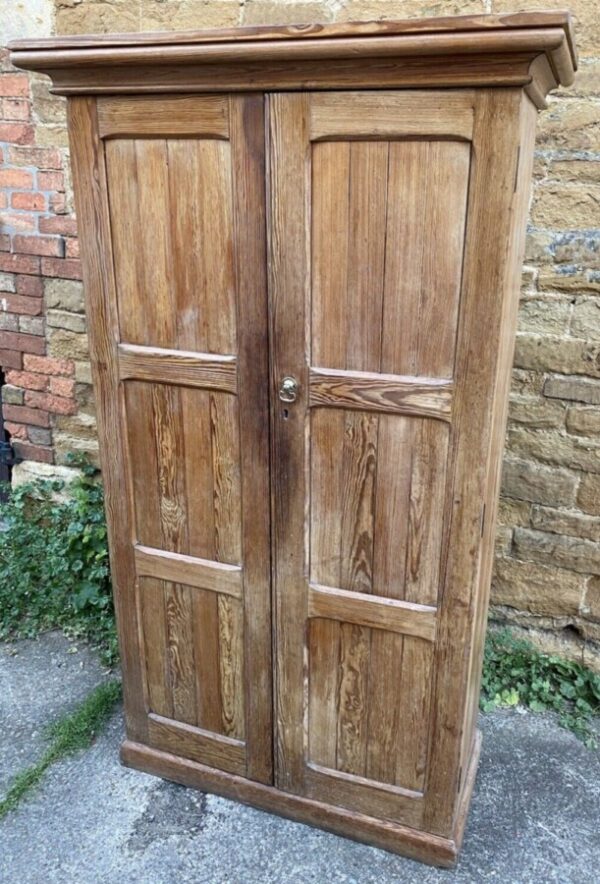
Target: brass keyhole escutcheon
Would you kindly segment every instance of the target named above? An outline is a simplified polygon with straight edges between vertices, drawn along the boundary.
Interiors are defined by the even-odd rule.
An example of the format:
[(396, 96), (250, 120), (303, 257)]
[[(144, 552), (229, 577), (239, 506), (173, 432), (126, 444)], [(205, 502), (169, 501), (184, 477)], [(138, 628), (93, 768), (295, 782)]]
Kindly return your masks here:
[(279, 397), (282, 402), (292, 403), (296, 401), (298, 393), (298, 383), (294, 377), (287, 376), (282, 379), (279, 390)]

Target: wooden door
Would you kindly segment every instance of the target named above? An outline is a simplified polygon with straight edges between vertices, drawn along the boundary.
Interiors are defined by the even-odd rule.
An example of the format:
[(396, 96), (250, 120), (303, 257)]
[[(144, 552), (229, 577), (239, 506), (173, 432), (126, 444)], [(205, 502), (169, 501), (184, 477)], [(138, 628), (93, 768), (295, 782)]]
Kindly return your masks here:
[[(270, 278), (273, 414), (273, 569), (276, 599), (276, 782), (279, 787), (370, 815), (450, 836), (464, 773), (460, 768), (466, 724), (466, 695), (486, 496), (489, 483), (493, 409), (506, 290), (512, 202), (518, 159), (520, 96), (510, 90), (278, 94), (269, 98), (270, 160)], [(275, 394), (284, 376), (294, 377), (300, 386), (295, 403), (280, 402)]]
[(73, 99), (70, 105), (71, 136), (84, 250), (91, 346), (99, 408), (99, 424), (123, 662), (129, 739), (263, 782), (271, 782), (271, 654), (268, 483), (268, 399), (264, 195), (264, 120), (262, 95), (203, 96)]

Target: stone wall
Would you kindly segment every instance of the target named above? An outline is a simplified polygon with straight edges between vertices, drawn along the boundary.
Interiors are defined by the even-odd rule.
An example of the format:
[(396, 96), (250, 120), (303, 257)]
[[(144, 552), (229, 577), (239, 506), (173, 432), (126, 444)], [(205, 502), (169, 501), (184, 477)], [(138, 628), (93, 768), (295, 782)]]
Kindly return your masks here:
[[(550, 109), (540, 115), (534, 182), (506, 454), (493, 592), (493, 618), (525, 631), (539, 644), (600, 668), (600, 19), (596, 0), (570, 0), (577, 27), (580, 69), (574, 86), (550, 98)], [(63, 462), (67, 451), (77, 448), (94, 451), (95, 443), (75, 227), (70, 190), (63, 99), (50, 96), (43, 78), (20, 76), (7, 68), (6, 58), (0, 80), (0, 143), (4, 196), (0, 198), (0, 359), (7, 375), (3, 409), (16, 445), (29, 460), (26, 474), (31, 475), (34, 460)], [(9, 0), (8, 14), (0, 24), (0, 44), (15, 36), (231, 26), (239, 24), (280, 23), (503, 12), (552, 6), (547, 0), (441, 0), (429, 3), (408, 0), (138, 0)]]

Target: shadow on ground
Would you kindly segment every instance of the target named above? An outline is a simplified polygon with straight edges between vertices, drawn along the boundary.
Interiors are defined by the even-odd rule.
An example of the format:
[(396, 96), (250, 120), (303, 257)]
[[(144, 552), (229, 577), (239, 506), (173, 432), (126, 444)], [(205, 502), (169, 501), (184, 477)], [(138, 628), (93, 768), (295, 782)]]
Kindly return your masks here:
[[(40, 788), (0, 823), (0, 880), (28, 884), (205, 884), (364, 884), (392, 882), (411, 884), (496, 882), (500, 884), (596, 884), (600, 878), (600, 753), (587, 750), (573, 735), (559, 728), (552, 717), (500, 710), (482, 717), (484, 737), (482, 758), (461, 858), (455, 871), (437, 870), (215, 797), (208, 796), (120, 767), (117, 752), (122, 735), (120, 713), (115, 714), (107, 730), (89, 751), (56, 764), (49, 772)], [(91, 653), (84, 648), (70, 655), (71, 644), (54, 633), (35, 641), (0, 647), (0, 793), (8, 779), (40, 750), (40, 724), (66, 712), (105, 676)]]

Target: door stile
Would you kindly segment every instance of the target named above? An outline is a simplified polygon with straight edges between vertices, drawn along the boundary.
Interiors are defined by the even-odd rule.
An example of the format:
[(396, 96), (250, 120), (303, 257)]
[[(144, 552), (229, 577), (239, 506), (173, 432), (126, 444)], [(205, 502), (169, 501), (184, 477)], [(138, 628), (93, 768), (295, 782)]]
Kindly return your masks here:
[[(305, 353), (308, 321), (306, 306), (310, 286), (307, 226), (309, 222), (310, 166), (310, 147), (307, 135), (308, 97), (302, 93), (267, 95), (269, 173), (268, 177), (269, 335), (271, 384), (270, 388), (272, 437), (271, 441), (272, 567), (276, 651), (274, 660), (275, 728), (275, 784), (280, 789), (302, 793), (304, 786), (304, 684), (306, 675), (303, 643), (298, 642), (297, 624), (305, 623), (307, 614), (306, 579), (306, 443), (308, 412), (308, 373)], [(295, 378), (299, 386), (296, 401), (288, 405), (280, 400), (278, 393), (282, 379), (287, 376)]]
[(103, 146), (99, 132), (96, 99), (78, 96), (68, 102), (69, 132), (77, 216), (82, 230), (88, 232), (81, 259), (86, 296), (85, 305), (90, 338), (90, 358), (96, 396), (99, 448), (104, 484), (111, 571), (117, 591), (114, 596), (121, 655), (126, 730), (129, 740), (147, 741), (146, 690), (142, 664), (136, 573), (132, 540), (134, 536), (132, 503), (127, 474), (128, 453), (122, 428), (122, 414), (117, 347), (118, 331), (115, 282), (113, 271), (108, 195)]

